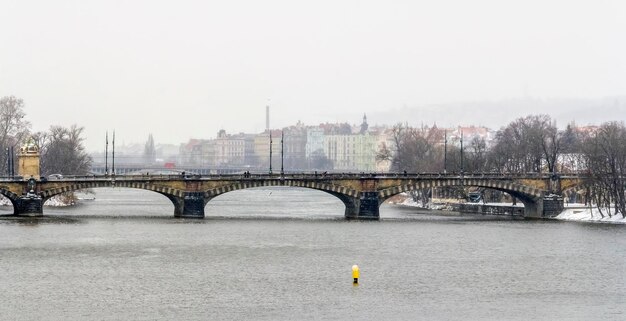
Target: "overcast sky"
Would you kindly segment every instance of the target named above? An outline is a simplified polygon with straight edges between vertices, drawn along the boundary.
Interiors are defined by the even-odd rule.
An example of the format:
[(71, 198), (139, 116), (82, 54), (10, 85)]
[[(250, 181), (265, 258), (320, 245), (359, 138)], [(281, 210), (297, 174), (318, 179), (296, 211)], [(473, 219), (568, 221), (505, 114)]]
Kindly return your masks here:
[[(0, 0), (0, 96), (15, 95), (25, 100), (26, 110), (35, 130), (43, 130), (54, 124), (78, 124), (86, 127), (88, 149), (101, 149), (105, 130), (117, 129), (118, 142), (142, 142), (153, 132), (157, 143), (180, 143), (190, 138), (213, 138), (218, 130), (256, 132), (265, 128), (265, 106), (271, 98), (272, 127), (286, 126), (300, 120), (308, 124), (340, 121), (359, 122), (347, 117), (424, 104), (505, 99), (531, 95), (535, 97), (602, 97), (626, 94), (626, 1), (529, 0), (345, 1), (176, 1)], [(455, 122), (454, 113), (441, 123)]]

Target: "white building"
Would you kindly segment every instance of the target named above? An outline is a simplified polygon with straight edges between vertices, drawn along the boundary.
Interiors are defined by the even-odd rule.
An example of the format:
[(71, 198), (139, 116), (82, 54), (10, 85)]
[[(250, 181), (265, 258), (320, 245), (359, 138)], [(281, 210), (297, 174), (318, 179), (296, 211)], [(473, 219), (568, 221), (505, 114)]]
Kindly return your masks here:
[(324, 129), (320, 127), (308, 127), (306, 133), (307, 135), (305, 151), (306, 155), (306, 158), (311, 158), (315, 152), (324, 151)]

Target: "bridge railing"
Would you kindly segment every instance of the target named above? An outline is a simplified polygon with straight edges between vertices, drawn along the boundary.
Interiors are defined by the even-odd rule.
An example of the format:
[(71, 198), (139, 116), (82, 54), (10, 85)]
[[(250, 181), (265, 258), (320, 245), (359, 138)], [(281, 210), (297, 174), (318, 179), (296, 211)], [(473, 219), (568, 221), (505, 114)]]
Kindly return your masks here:
[[(406, 172), (366, 172), (356, 173), (352, 172), (340, 173), (331, 173), (301, 172), (299, 173), (287, 173), (283, 174), (277, 173), (253, 173), (219, 174), (204, 175), (184, 173), (176, 174), (136, 174), (128, 175), (124, 174), (118, 175), (57, 175), (50, 177), (42, 177), (40, 181), (107, 181), (111, 180), (122, 181), (153, 180), (233, 180), (278, 179), (276, 180), (295, 179), (326, 180), (349, 179), (368, 179), (372, 178), (383, 179), (493, 179), (501, 180), (518, 179), (545, 179), (554, 178), (555, 175), (560, 178), (583, 178), (589, 175), (583, 174), (519, 173), (503, 173), (495, 172), (473, 173), (459, 173), (451, 172), (447, 173), (435, 172), (410, 173)], [(0, 182), (7, 182), (24, 181), (29, 179), (19, 176), (5, 176), (0, 178)]]

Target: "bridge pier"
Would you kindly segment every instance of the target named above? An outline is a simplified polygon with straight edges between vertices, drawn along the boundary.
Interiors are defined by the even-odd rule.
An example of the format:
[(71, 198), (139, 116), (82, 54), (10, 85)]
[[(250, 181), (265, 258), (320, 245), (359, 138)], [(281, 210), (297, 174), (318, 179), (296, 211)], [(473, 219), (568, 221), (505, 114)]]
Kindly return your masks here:
[(14, 209), (14, 214), (20, 216), (27, 216), (32, 217), (39, 216), (43, 216), (43, 199), (38, 196), (23, 196), (12, 200), (13, 205)]
[(346, 206), (345, 215), (346, 219), (373, 220), (379, 220), (379, 207), (380, 203), (379, 198), (377, 192), (362, 192), (360, 198), (340, 198)]
[(535, 219), (539, 219), (543, 217), (543, 200), (540, 199), (534, 202), (523, 202), (524, 204), (524, 218)]
[(531, 219), (537, 219), (553, 217), (561, 213), (564, 209), (563, 202), (563, 197), (559, 195), (551, 195), (529, 200), (521, 200), (524, 204), (524, 217)]
[(202, 192), (186, 192), (183, 198), (170, 198), (175, 206), (174, 216), (178, 218), (199, 218), (201, 219), (205, 217), (204, 208), (208, 200), (205, 200), (204, 196)]

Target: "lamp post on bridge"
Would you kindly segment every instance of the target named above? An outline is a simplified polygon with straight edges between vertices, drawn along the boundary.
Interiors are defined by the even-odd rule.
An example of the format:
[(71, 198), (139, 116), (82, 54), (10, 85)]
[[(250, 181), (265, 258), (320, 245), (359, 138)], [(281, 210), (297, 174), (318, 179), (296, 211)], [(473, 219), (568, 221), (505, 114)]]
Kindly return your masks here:
[(460, 149), (461, 147), (460, 152), (461, 157), (460, 164), (460, 171), (462, 175), (464, 171), (464, 162), (463, 145), (463, 132), (461, 129)]
[(6, 148), (7, 156), (7, 176), (13, 177), (15, 174), (14, 155), (14, 146), (11, 146)]
[(105, 170), (104, 172), (105, 176), (108, 175), (108, 143), (109, 145), (108, 136), (108, 131), (106, 131), (105, 146)]
[(11, 177), (14, 177), (15, 175), (15, 156), (14, 149), (15, 145), (14, 145), (10, 147), (11, 153)]
[(281, 177), (284, 176), (284, 131), (285, 130), (281, 131)]
[(448, 173), (447, 172), (447, 129), (444, 129), (444, 174)]
[(464, 184), (464, 163), (463, 144), (463, 132), (461, 129), (460, 149), (460, 154), (461, 158), (460, 163), (460, 168), (461, 186), (462, 192), (464, 197), (466, 197), (465, 189)]
[(111, 170), (112, 175), (115, 175), (115, 129), (113, 132), (112, 149), (112, 172)]

